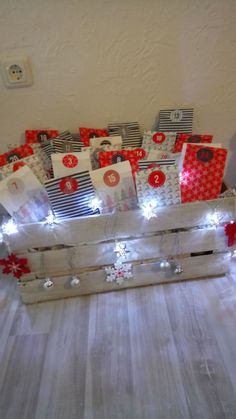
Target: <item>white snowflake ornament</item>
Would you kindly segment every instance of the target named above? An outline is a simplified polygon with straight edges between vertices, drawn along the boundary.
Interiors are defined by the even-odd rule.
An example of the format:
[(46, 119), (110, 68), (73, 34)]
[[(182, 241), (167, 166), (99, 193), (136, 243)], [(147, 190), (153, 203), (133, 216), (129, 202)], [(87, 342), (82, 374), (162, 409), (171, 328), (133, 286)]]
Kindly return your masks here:
[(133, 279), (132, 268), (132, 264), (125, 264), (119, 261), (118, 261), (112, 266), (104, 269), (107, 275), (106, 278), (106, 282), (116, 282), (118, 286), (119, 285), (122, 285), (124, 281), (129, 279)]

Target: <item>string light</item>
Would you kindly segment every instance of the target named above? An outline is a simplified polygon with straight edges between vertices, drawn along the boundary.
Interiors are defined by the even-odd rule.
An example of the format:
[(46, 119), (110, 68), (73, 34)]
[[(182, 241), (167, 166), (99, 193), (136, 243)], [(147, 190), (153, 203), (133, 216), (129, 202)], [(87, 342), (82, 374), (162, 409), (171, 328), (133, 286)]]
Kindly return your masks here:
[(94, 198), (90, 201), (89, 206), (93, 211), (96, 211), (97, 209), (101, 209), (102, 201), (97, 197)]
[(47, 224), (52, 227), (56, 224), (58, 223), (58, 221), (54, 215), (52, 211), (49, 211), (49, 212), (46, 218), (45, 219), (45, 224)]
[(115, 243), (115, 247), (114, 251), (117, 255), (117, 258), (124, 257), (127, 255), (125, 254), (129, 252), (128, 251), (126, 248), (126, 244), (117, 242)]
[(17, 233), (18, 233), (18, 229), (17, 225), (13, 219), (8, 220), (10, 221), (5, 222), (2, 226), (2, 235), (11, 235)]
[(142, 206), (141, 207), (143, 216), (148, 220), (152, 218), (152, 217), (156, 217), (157, 215), (155, 211), (155, 210), (157, 206), (157, 201), (153, 199), (152, 200), (146, 203), (142, 204)]
[(208, 214), (207, 215), (207, 223), (212, 226), (216, 227), (219, 226), (221, 219), (221, 213), (220, 215), (219, 211), (215, 210), (214, 211)]

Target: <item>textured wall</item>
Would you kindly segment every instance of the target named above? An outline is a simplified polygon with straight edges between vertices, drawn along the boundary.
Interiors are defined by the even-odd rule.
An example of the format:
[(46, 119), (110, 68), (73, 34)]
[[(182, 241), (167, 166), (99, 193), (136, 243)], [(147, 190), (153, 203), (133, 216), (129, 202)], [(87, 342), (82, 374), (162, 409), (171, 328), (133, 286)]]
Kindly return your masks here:
[(7, 143), (20, 141), (20, 136), (25, 128), (39, 128), (48, 127), (74, 130), (80, 125), (103, 126), (109, 121), (121, 120), (137, 120), (149, 129), (159, 108), (182, 105), (194, 105), (196, 111), (195, 132), (213, 133), (217, 141), (227, 144), (231, 142), (236, 130), (235, 118), (236, 108), (236, 0), (46, 0), (2, 0), (0, 4), (0, 55), (4, 54), (17, 55), (21, 53), (29, 55), (32, 63), (34, 78), (34, 83), (32, 87), (11, 90), (6, 89), (0, 79), (0, 151), (4, 150)]

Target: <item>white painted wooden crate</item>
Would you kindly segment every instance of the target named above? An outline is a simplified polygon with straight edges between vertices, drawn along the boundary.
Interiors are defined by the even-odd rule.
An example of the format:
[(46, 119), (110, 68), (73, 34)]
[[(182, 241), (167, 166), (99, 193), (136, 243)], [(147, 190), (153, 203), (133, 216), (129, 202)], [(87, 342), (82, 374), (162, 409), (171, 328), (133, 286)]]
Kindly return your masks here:
[[(226, 198), (217, 200), (178, 205), (161, 209), (156, 217), (149, 220), (145, 219), (140, 210), (69, 220), (59, 223), (52, 228), (42, 223), (20, 226), (18, 234), (10, 237), (10, 247), (19, 256), (23, 256), (28, 259), (31, 273), (23, 276), (19, 289), (24, 303), (32, 303), (100, 292), (111, 291), (133, 287), (213, 276), (224, 274), (229, 268), (227, 242), (224, 232), (224, 223), (236, 219), (236, 198)], [(115, 283), (107, 282), (104, 268), (113, 265), (117, 257), (114, 252), (115, 244), (115, 239), (125, 244), (128, 251), (124, 262), (132, 263), (133, 269), (133, 279), (127, 280), (120, 286)], [(163, 271), (160, 267), (160, 260), (174, 258), (183, 268), (183, 273), (175, 274), (173, 269)], [(68, 285), (73, 272), (80, 276), (80, 286), (74, 289)], [(209, 226), (209, 215), (216, 213), (220, 215), (220, 225), (216, 227)], [(43, 286), (44, 281), (47, 276), (53, 280), (55, 286), (46, 291)], [(211, 254), (199, 254), (211, 251)]]

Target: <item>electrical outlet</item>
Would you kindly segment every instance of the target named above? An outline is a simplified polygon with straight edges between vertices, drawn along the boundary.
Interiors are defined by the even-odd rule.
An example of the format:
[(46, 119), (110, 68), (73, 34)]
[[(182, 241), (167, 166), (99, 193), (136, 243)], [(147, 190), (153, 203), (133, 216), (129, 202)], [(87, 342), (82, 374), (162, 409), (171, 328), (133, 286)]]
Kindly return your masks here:
[(17, 57), (13, 58), (7, 57), (2, 59), (1, 60), (1, 70), (3, 81), (6, 87), (11, 88), (28, 86), (32, 84), (32, 75), (30, 63), (28, 57)]

